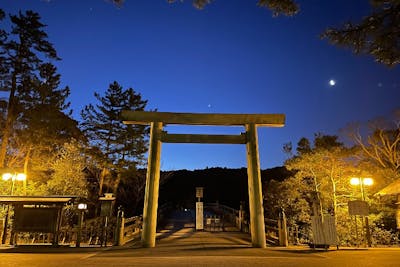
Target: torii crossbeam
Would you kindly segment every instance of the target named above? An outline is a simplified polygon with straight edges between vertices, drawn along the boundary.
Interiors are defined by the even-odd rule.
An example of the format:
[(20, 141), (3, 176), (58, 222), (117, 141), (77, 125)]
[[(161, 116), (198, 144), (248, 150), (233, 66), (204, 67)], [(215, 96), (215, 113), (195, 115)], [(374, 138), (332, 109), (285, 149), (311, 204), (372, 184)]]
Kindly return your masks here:
[[(159, 190), (160, 164), (161, 146), (162, 142), (171, 143), (208, 143), (231, 144), (246, 144), (248, 168), (247, 167), (248, 179), (249, 205), (250, 213), (250, 228), (253, 247), (266, 248), (264, 216), (261, 178), (258, 145), (257, 126), (278, 127), (283, 127), (285, 123), (285, 114), (223, 114), (201, 113), (182, 113), (160, 112), (130, 111), (122, 111), (121, 118), (125, 124), (131, 124), (150, 125), (150, 142), (146, 180), (146, 186), (143, 215), (143, 229), (141, 238), (144, 247), (154, 247), (156, 239), (157, 213)], [(195, 125), (238, 126), (244, 126), (246, 132), (239, 135), (213, 135), (191, 134), (169, 134), (162, 129), (167, 124)]]

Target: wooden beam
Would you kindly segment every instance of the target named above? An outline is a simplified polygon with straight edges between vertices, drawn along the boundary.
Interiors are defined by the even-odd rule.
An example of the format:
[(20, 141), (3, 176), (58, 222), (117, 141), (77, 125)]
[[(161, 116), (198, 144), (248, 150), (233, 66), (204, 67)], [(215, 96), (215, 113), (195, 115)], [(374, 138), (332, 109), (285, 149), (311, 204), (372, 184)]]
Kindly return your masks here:
[(217, 135), (195, 134), (168, 134), (167, 132), (163, 132), (161, 137), (161, 141), (165, 143), (197, 143), (220, 144), (246, 144), (246, 134), (236, 135)]
[(256, 126), (283, 127), (285, 123), (285, 114), (230, 114), (196, 113), (183, 113), (161, 112), (132, 111), (128, 110), (123, 110), (120, 115), (121, 120), (126, 124), (138, 124), (147, 125), (153, 122), (162, 122), (163, 125), (170, 124), (199, 125), (214, 125), (237, 126), (249, 124), (255, 124)]

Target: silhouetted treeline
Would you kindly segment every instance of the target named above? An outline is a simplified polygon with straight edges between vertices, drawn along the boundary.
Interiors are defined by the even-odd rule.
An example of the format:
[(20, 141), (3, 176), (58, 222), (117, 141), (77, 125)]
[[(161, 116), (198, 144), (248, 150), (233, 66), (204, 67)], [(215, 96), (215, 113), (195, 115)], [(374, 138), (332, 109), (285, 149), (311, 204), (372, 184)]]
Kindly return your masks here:
[[(208, 168), (201, 170), (192, 170), (162, 171), (160, 176), (159, 207), (169, 204), (169, 208), (194, 208), (197, 200), (195, 196), (195, 187), (204, 187), (204, 193), (203, 202), (208, 203), (213, 203), (217, 202), (239, 210), (241, 200), (244, 201), (247, 207), (249, 197), (248, 196), (247, 168), (230, 169), (226, 168)], [(135, 171), (135, 178), (123, 180), (120, 186), (117, 200), (116, 207), (123, 206), (126, 216), (140, 215), (143, 211), (143, 203), (145, 191), (146, 169), (140, 169)], [(284, 167), (276, 167), (261, 171), (263, 187), (264, 189), (270, 180), (283, 181), (292, 174)]]
[[(195, 187), (204, 187), (204, 193), (203, 202), (208, 203), (217, 202), (238, 209), (241, 201), (248, 203), (248, 193), (247, 168), (234, 169), (222, 168), (206, 168), (208, 169), (191, 171), (185, 170), (181, 170), (170, 172), (167, 176), (164, 171), (162, 175), (166, 179), (160, 187), (159, 204), (160, 206), (166, 203), (171, 203), (177, 207), (194, 208), (196, 200), (195, 191)], [(263, 184), (272, 179), (279, 181), (283, 180), (291, 174), (285, 167), (277, 167), (272, 169), (262, 170), (261, 173)]]

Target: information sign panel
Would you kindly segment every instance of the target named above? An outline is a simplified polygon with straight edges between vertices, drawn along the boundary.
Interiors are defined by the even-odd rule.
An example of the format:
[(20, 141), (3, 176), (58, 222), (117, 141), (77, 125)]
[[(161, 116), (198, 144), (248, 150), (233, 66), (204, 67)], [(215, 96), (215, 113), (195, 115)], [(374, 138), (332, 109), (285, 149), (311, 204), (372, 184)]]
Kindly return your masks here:
[(203, 198), (203, 187), (196, 187), (196, 198)]
[(357, 200), (353, 201), (349, 201), (348, 204), (349, 215), (354, 216), (354, 215), (367, 216), (369, 215), (369, 210), (368, 203), (365, 201), (360, 200)]
[(45, 232), (50, 233), (54, 232), (57, 226), (57, 221), (59, 208), (16, 208), (15, 211), (14, 230), (22, 232)]

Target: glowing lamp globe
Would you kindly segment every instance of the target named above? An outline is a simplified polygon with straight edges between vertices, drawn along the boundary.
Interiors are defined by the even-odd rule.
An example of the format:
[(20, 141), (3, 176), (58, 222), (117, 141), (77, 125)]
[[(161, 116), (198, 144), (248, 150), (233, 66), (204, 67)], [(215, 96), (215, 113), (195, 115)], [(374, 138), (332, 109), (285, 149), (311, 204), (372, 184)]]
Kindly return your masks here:
[(369, 186), (373, 185), (373, 179), (371, 178), (364, 178), (363, 180), (363, 184)]
[(356, 177), (352, 177), (350, 180), (350, 184), (353, 185), (359, 185), (360, 183), (360, 179)]

